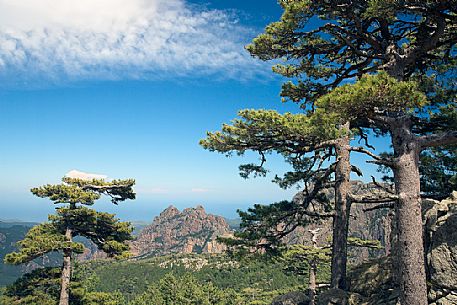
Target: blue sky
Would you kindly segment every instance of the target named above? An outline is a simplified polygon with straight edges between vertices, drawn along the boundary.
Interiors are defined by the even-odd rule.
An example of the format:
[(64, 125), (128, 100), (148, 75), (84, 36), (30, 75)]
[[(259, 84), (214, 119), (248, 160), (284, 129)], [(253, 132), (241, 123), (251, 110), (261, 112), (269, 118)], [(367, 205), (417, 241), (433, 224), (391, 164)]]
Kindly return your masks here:
[[(245, 180), (238, 176), (237, 168), (240, 163), (256, 161), (257, 155), (229, 158), (203, 150), (197, 143), (207, 132), (219, 129), (221, 124), (235, 117), (238, 110), (245, 108), (274, 108), (280, 111), (298, 111), (295, 105), (281, 103), (278, 95), (281, 81), (270, 73), (270, 65), (251, 58), (243, 48), (266, 24), (277, 19), (281, 12), (275, 1), (216, 0), (212, 1), (117, 0), (79, 1), (62, 0), (51, 10), (48, 0), (0, 0), (0, 136), (2, 143), (0, 150), (0, 219), (13, 218), (42, 221), (53, 208), (46, 200), (35, 198), (29, 193), (29, 188), (48, 183), (58, 183), (63, 175), (72, 169), (106, 175), (111, 178), (136, 178), (137, 200), (112, 207), (106, 200), (97, 204), (96, 208), (116, 213), (125, 220), (150, 220), (166, 206), (173, 204), (180, 208), (202, 204), (211, 212), (235, 218), (237, 208), (245, 208), (255, 203), (267, 203), (290, 198), (295, 190), (284, 191), (270, 182), (272, 177)], [(268, 161), (271, 172), (283, 172), (286, 168), (279, 158), (273, 157)]]

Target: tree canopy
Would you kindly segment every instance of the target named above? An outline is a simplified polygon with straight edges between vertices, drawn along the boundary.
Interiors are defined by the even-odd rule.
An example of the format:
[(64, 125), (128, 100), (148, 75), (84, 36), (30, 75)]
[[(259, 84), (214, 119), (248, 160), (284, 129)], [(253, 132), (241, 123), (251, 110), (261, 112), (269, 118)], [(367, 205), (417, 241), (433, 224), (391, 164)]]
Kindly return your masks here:
[(247, 48), (251, 54), (263, 60), (283, 59), (287, 61), (276, 65), (272, 71), (289, 78), (296, 79), (296, 83), (288, 82), (283, 85), (282, 96), (296, 102), (312, 102), (339, 85), (368, 73), (384, 70), (388, 71), (393, 70), (389, 74), (395, 77), (408, 78), (416, 73), (425, 74), (430, 71), (446, 73), (455, 68), (455, 43), (457, 35), (457, 4), (456, 0), (438, 1), (393, 1), (389, 0), (351, 1), (337, 1), (279, 0), (284, 10), (280, 20), (267, 26), (264, 33), (260, 34)]
[(48, 198), (55, 204), (68, 204), (56, 209), (56, 215), (49, 215), (47, 222), (35, 226), (28, 232), (23, 240), (18, 243), (19, 251), (8, 254), (5, 258), (5, 262), (13, 264), (21, 264), (29, 262), (48, 253), (57, 251), (63, 253), (63, 265), (61, 275), (61, 291), (59, 305), (68, 305), (70, 301), (71, 261), (73, 253), (81, 253), (85, 250), (83, 244), (72, 241), (75, 236), (81, 236), (90, 240), (110, 257), (125, 257), (129, 255), (129, 246), (125, 243), (132, 238), (131, 234), (133, 230), (129, 222), (121, 222), (112, 214), (95, 211), (86, 207), (92, 205), (103, 195), (109, 196), (113, 204), (117, 204), (128, 199), (135, 199), (133, 186), (136, 182), (132, 179), (107, 181), (100, 179), (92, 179), (88, 180), (64, 177), (62, 184), (54, 185), (49, 184), (36, 188), (32, 188), (31, 192), (35, 195), (42, 198)]
[[(399, 231), (399, 282), (401, 289), (401, 303), (416, 304), (426, 302), (426, 285), (421, 236), (417, 236), (417, 231), (421, 231), (419, 155), (422, 150), (452, 144), (457, 141), (456, 126), (455, 88), (457, 25), (457, 1), (395, 1), (385, 0), (363, 1), (331, 1), (283, 0), (279, 4), (285, 9), (280, 20), (267, 26), (264, 32), (254, 39), (247, 49), (253, 56), (266, 61), (279, 59), (283, 61), (272, 68), (274, 72), (292, 80), (282, 85), (281, 97), (299, 103), (304, 110), (332, 120), (340, 130), (357, 129), (362, 139), (367, 140), (370, 129), (379, 134), (391, 135), (393, 150), (393, 158), (385, 158), (363, 148), (349, 150), (363, 152), (375, 159), (375, 163), (390, 167), (393, 171), (396, 188), (390, 199), (394, 198)], [(334, 231), (338, 236), (334, 241), (344, 244), (344, 236), (339, 233), (348, 224), (344, 216), (348, 210), (345, 206), (347, 184), (342, 184), (347, 178), (349, 137), (343, 138), (337, 147), (336, 162), (337, 211), (334, 220), (339, 222)], [(248, 170), (261, 170), (251, 165)], [(219, 143), (213, 137), (215, 148)], [(343, 249), (339, 256), (345, 256)], [(341, 118), (335, 120), (334, 114)]]

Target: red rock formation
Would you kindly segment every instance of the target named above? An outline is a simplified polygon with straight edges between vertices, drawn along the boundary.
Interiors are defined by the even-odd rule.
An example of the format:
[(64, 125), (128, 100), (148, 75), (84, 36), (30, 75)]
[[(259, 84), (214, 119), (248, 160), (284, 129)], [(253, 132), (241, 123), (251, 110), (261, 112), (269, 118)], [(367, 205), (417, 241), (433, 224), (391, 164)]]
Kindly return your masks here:
[(136, 256), (142, 256), (161, 255), (171, 253), (219, 253), (225, 251), (225, 246), (215, 241), (218, 236), (230, 234), (232, 233), (226, 221), (223, 217), (207, 214), (201, 205), (194, 208), (186, 208), (181, 212), (172, 205), (160, 213), (154, 220), (152, 224), (144, 228), (140, 233), (138, 237), (131, 245), (132, 253)]

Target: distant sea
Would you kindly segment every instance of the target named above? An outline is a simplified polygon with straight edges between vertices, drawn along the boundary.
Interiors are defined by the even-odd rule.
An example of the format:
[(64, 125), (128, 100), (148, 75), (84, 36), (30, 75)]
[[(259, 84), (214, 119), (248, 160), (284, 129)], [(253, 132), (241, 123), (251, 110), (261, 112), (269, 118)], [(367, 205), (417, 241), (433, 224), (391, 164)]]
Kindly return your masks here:
[[(116, 214), (117, 217), (124, 221), (141, 222), (151, 223), (154, 217), (169, 206), (173, 205), (180, 210), (190, 207), (194, 207), (201, 204), (205, 209), (207, 213), (218, 215), (230, 219), (234, 219), (238, 218), (237, 209), (245, 210), (254, 204), (246, 203), (209, 203), (195, 202), (183, 203), (165, 202), (132, 201), (120, 203), (116, 206), (108, 202), (100, 202), (91, 207), (97, 210)], [(1, 212), (0, 220), (6, 222), (22, 222), (36, 223), (46, 221), (48, 215), (54, 213), (54, 208), (59, 207), (44, 201), (30, 203), (8, 203), (0, 202)]]

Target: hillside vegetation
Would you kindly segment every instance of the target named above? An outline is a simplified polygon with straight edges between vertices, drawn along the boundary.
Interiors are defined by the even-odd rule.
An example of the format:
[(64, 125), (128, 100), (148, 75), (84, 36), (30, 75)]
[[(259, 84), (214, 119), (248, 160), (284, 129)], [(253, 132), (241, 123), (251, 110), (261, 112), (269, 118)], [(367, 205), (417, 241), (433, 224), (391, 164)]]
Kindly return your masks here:
[[(281, 261), (262, 258), (254, 258), (241, 261), (232, 260), (227, 255), (193, 254), (177, 254), (138, 260), (123, 260), (119, 261), (105, 260), (96, 260), (76, 264), (74, 276), (75, 281), (72, 286), (72, 304), (132, 304), (136, 305), (145, 304), (270, 304), (274, 297), (287, 292), (306, 289), (307, 274), (298, 275), (285, 272), (285, 265)], [(16, 304), (57, 304), (59, 287), (58, 277), (59, 269), (49, 269), (47, 276), (38, 273), (34, 280), (32, 275), (24, 282), (24, 278), (8, 288), (7, 293), (11, 296), (27, 291), (31, 295), (36, 297), (29, 298), (26, 303)], [(329, 267), (324, 265), (320, 270), (318, 280), (322, 282), (329, 282)], [(14, 297), (4, 297), (2, 305), (13, 304)], [(42, 295), (47, 293), (47, 303), (44, 303)]]

